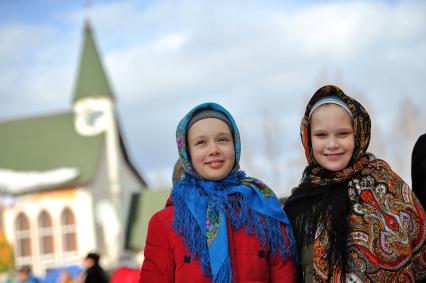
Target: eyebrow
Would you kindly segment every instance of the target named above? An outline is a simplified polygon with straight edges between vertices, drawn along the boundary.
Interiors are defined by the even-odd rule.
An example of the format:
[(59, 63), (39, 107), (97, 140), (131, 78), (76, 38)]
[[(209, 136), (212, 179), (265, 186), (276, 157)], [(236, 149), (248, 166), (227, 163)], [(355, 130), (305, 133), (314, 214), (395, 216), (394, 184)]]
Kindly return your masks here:
[(228, 132), (221, 132), (216, 135), (218, 136), (223, 135), (227, 135), (232, 136), (232, 134)]
[[(205, 134), (201, 134), (196, 136), (195, 135), (192, 139), (188, 139), (189, 141), (197, 139), (205, 138), (208, 136)], [(216, 138), (218, 136), (227, 136), (232, 137), (232, 134), (227, 132), (219, 132), (216, 136), (215, 134)]]
[[(350, 131), (354, 132), (354, 129), (351, 127), (342, 127), (344, 128), (339, 128), (335, 130), (337, 131)], [(319, 127), (315, 129), (311, 129), (311, 132), (328, 132), (328, 130), (327, 130)]]

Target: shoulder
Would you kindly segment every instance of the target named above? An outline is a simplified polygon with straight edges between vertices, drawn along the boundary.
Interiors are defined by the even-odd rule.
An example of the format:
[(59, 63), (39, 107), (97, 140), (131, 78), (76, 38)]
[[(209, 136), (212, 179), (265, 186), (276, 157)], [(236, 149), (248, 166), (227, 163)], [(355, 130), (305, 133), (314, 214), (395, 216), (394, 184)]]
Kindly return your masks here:
[(390, 183), (397, 186), (401, 186), (405, 184), (405, 181), (393, 170), (389, 164), (389, 163), (384, 160), (380, 159), (373, 159), (375, 160), (371, 160), (369, 164), (366, 168), (362, 170), (362, 175), (364, 176), (369, 175), (373, 177), (374, 177), (377, 182), (386, 183)]
[(149, 226), (157, 226), (160, 224), (164, 227), (169, 227), (171, 224), (173, 220), (174, 210), (174, 206), (168, 206), (158, 211), (154, 214), (152, 216), (149, 222)]
[(241, 179), (241, 184), (253, 188), (257, 190), (261, 193), (263, 197), (272, 197), (278, 199), (274, 191), (267, 185), (262, 181), (253, 177), (245, 177)]
[(422, 134), (421, 137), (420, 135), (416, 142), (416, 145), (424, 145), (422, 146), (426, 145), (426, 134)]
[(404, 203), (407, 205), (412, 205), (411, 190), (409, 186), (390, 166), (386, 161), (379, 159), (374, 159), (369, 163), (368, 167), (362, 170), (363, 171), (360, 177), (355, 178), (355, 187), (359, 191), (370, 190), (374, 193), (376, 198), (381, 201), (384, 202), (394, 203), (395, 201)]
[(424, 157), (426, 154), (426, 134), (422, 134), (417, 140), (413, 148), (412, 157), (414, 158), (418, 156), (424, 158)]
[(153, 215), (151, 219), (155, 218), (156, 219), (164, 219), (173, 216), (174, 210), (174, 206), (168, 206), (158, 211)]
[(388, 162), (384, 160), (375, 158), (373, 160), (369, 161), (369, 164), (362, 171), (361, 176), (365, 176), (369, 175), (373, 177), (379, 182), (385, 182), (391, 179), (399, 180), (402, 181), (402, 180), (398, 175), (396, 172), (394, 172)]

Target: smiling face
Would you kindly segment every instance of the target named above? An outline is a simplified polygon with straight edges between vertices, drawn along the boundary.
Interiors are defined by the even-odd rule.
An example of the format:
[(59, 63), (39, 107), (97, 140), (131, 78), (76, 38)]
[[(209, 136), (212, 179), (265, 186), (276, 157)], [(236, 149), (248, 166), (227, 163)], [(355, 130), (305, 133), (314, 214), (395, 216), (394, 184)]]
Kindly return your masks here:
[(310, 127), (312, 150), (314, 158), (319, 165), (330, 171), (339, 171), (345, 168), (349, 163), (355, 148), (354, 141), (354, 132), (352, 123), (352, 119), (348, 112), (338, 105), (332, 104), (325, 104), (314, 111), (311, 117)]
[(230, 130), (226, 123), (221, 120), (214, 118), (205, 118), (194, 123), (189, 130), (188, 135), (188, 147), (193, 167), (200, 175), (206, 179), (215, 181), (223, 179), (229, 175), (235, 164), (235, 152), (233, 138)]

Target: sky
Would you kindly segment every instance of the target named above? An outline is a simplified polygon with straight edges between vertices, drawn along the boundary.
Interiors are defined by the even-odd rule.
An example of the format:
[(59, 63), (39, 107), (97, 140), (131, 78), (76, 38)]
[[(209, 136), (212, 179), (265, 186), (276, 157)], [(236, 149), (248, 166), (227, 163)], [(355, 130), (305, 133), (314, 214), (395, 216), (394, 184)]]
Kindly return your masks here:
[(299, 123), (309, 98), (322, 85), (335, 84), (364, 105), (370, 113), (373, 125), (371, 151), (392, 164), (409, 183), (410, 156), (416, 137), (426, 131), (426, 1), (300, 1), (265, 0), (207, 1), (192, 0), (174, 1), (124, 1), (0, 0), (0, 122), (61, 112), (70, 110), (82, 44), (84, 19), (90, 19), (99, 51), (117, 102), (119, 121), (129, 153), (137, 168), (152, 187), (171, 186), (172, 166), (178, 157), (175, 142), (175, 129), (180, 119), (192, 108), (202, 102), (213, 101), (221, 104), (233, 114), (242, 134), (242, 169), (271, 185), (278, 195), (287, 195), (299, 180), (305, 164), (299, 133)]

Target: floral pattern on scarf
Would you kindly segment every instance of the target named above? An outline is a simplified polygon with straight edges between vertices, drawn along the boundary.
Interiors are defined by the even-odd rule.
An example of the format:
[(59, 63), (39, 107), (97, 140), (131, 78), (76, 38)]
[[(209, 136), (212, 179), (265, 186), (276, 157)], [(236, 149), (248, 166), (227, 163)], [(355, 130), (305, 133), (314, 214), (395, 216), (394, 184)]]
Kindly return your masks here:
[[(241, 149), (239, 131), (232, 116), (220, 105), (213, 103), (203, 103), (192, 110), (179, 122), (176, 133), (176, 140), (181, 164), (184, 172), (183, 178), (174, 185), (172, 192), (172, 200), (174, 207), (173, 229), (181, 236), (186, 246), (191, 253), (200, 262), (203, 273), (212, 278), (213, 283), (230, 283), (232, 279), (232, 273), (228, 249), (227, 220), (229, 219), (233, 229), (242, 230), (249, 234), (254, 235), (265, 248), (273, 255), (279, 254), (284, 260), (289, 256), (297, 258), (295, 242), (289, 220), (272, 190), (259, 180), (246, 176), (244, 172), (238, 170)], [(217, 181), (208, 180), (202, 177), (194, 168), (190, 160), (187, 145), (187, 137), (188, 125), (192, 117), (197, 113), (207, 109), (212, 109), (223, 113), (229, 121), (232, 127), (235, 155), (235, 166), (225, 179)], [(285, 226), (289, 244), (287, 246), (280, 226)]]
[(220, 215), (217, 210), (209, 206), (207, 209), (206, 232), (207, 244), (209, 247), (212, 243), (217, 237), (218, 232), (219, 230), (219, 226), (221, 219), (220, 220)]
[[(338, 88), (334, 86), (326, 86), (319, 89), (310, 100), (301, 123), (301, 138), (309, 165), (305, 168), (301, 183), (314, 186), (348, 182), (348, 191), (350, 202), (350, 213), (347, 221), (348, 231), (347, 249), (348, 253), (346, 275), (342, 271), (342, 266), (336, 264), (329, 269), (327, 252), (330, 242), (327, 231), (324, 227), (324, 221), (319, 221), (314, 238), (313, 247), (313, 282), (342, 282), (346, 280), (353, 282), (414, 282), (426, 277), (426, 220), (424, 211), (409, 187), (398, 175), (393, 172), (387, 163), (366, 152), (370, 139), (371, 122), (368, 113), (357, 101), (346, 95)], [(309, 114), (313, 105), (320, 99), (327, 96), (337, 96), (345, 102), (352, 113), (354, 130), (355, 148), (351, 161), (347, 167), (338, 172), (330, 172), (318, 165), (314, 159), (310, 142), (309, 123)]]

